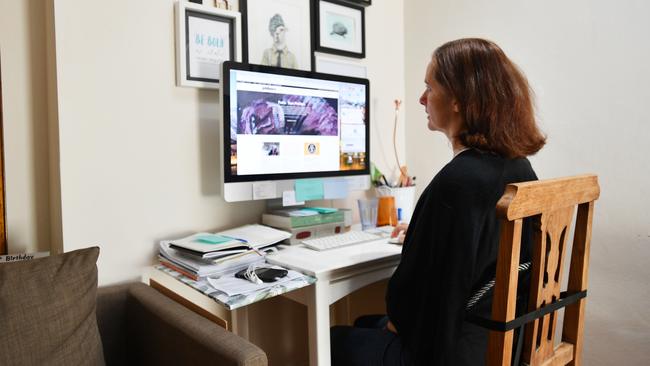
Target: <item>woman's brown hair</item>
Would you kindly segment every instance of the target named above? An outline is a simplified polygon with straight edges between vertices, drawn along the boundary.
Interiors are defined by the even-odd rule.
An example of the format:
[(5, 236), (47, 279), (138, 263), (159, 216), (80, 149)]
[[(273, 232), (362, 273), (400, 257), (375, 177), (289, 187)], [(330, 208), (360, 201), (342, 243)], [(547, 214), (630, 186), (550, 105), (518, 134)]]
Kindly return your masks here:
[(546, 139), (536, 124), (532, 100), (532, 92), (525, 77), (515, 65), (495, 43), (486, 40), (474, 38), (467, 38), (449, 42), (436, 49), (433, 56), (436, 64), (433, 76), (458, 102), (464, 126), (458, 137), (464, 146), (494, 152), (502, 156), (510, 158), (524, 157), (534, 154), (544, 146)]

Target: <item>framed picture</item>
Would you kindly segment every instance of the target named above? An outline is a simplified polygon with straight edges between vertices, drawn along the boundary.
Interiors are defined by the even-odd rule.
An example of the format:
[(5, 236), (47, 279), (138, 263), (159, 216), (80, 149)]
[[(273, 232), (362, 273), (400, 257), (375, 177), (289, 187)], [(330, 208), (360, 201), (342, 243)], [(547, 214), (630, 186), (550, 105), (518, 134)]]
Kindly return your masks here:
[(316, 17), (316, 51), (358, 58), (365, 58), (365, 21), (364, 8), (334, 0), (319, 0), (318, 3)]
[(332, 56), (322, 55), (316, 52), (315, 57), (315, 71), (323, 73), (362, 78), (367, 78), (367, 71), (365, 66), (359, 63), (349, 61), (349, 59), (345, 60)]
[(371, 0), (340, 0), (340, 1), (357, 5), (361, 5), (365, 7), (370, 6), (371, 4)]
[(242, 14), (244, 53), (243, 60), (248, 63), (302, 70), (312, 70), (312, 55), (311, 0), (240, 0), (240, 9)]
[(220, 81), (221, 63), (228, 60), (241, 61), (241, 15), (237, 12), (200, 5), (180, 0), (176, 5), (176, 80), (178, 86), (186, 86), (219, 89)]
[(2, 73), (0, 69), (0, 255), (6, 255), (8, 250), (7, 245), (6, 224), (5, 220), (6, 216), (4, 198), (5, 198), (4, 193), (4, 159), (3, 132), (2, 89)]

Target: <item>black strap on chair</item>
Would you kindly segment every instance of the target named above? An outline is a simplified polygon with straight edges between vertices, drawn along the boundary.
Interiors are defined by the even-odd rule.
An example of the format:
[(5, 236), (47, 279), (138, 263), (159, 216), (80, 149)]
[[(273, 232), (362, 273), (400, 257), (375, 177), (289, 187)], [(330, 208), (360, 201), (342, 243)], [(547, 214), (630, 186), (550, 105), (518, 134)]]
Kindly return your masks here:
[(575, 303), (579, 300), (586, 297), (588, 291), (586, 291), (574, 292), (575, 293), (562, 292), (558, 300), (539, 309), (520, 316), (510, 321), (506, 322), (496, 321), (479, 316), (470, 312), (467, 313), (466, 320), (481, 327), (495, 331), (506, 332), (517, 328), (518, 334), (515, 354), (512, 365), (518, 365), (520, 359), (523, 340), (524, 329), (526, 324), (543, 317), (559, 309)]
[(472, 313), (467, 313), (466, 320), (470, 322), (485, 328), (496, 331), (505, 332), (518, 328), (530, 322), (540, 318), (550, 313), (574, 303), (587, 296), (587, 290), (579, 292), (573, 293), (562, 292), (558, 300), (539, 309), (518, 317), (508, 322), (502, 322), (484, 318)]

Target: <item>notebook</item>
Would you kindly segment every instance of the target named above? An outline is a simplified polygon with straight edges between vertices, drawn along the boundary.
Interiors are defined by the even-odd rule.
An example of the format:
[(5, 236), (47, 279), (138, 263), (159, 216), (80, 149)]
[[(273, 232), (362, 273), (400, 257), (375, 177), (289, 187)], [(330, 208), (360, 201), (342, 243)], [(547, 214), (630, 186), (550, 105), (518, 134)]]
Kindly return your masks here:
[(251, 249), (257, 249), (283, 241), (292, 235), (288, 232), (272, 228), (264, 225), (252, 224), (223, 231), (216, 233), (209, 233), (203, 232), (194, 234), (184, 238), (163, 242), (168, 244), (172, 248), (186, 253), (191, 254), (205, 258), (214, 258), (226, 255), (238, 253)]

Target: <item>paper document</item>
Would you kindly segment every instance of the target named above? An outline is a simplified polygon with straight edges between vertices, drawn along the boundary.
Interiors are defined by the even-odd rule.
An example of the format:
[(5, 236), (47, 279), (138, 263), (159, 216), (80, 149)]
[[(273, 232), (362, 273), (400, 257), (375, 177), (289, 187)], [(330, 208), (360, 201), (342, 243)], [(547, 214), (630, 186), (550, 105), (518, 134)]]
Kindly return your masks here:
[(295, 197), (295, 193), (294, 189), (289, 191), (285, 191), (284, 190), (282, 200), (283, 206), (287, 206), (304, 205), (304, 201), (297, 202)]
[(160, 245), (159, 253), (161, 257), (181, 268), (187, 270), (191, 273), (195, 273), (197, 277), (214, 276), (218, 276), (229, 273), (233, 273), (241, 269), (246, 268), (253, 263), (260, 264), (264, 264), (264, 255), (260, 255), (257, 251), (250, 250), (237, 254), (232, 254), (215, 260), (209, 259), (204, 259), (196, 256), (185, 254), (170, 247), (168, 242), (162, 241)]
[[(288, 282), (294, 279), (304, 276), (303, 274), (289, 269), (286, 276), (274, 282), (259, 284), (254, 283), (248, 280), (237, 278), (232, 275), (223, 276), (217, 279), (209, 278), (207, 279), (209, 284), (217, 290), (225, 293), (229, 296), (231, 296), (259, 291)], [(280, 269), (283, 267), (273, 266), (270, 268), (276, 268)]]
[(256, 200), (272, 198), (276, 197), (276, 181), (265, 181), (263, 182), (253, 182), (253, 199)]
[(290, 233), (262, 225), (254, 224), (231, 229), (216, 233), (197, 233), (184, 238), (173, 240), (163, 240), (161, 243), (169, 244), (171, 248), (204, 258), (216, 258), (238, 253), (241, 253), (251, 249), (257, 249), (277, 243), (290, 237)]
[(203, 254), (211, 252), (228, 250), (233, 249), (244, 249), (248, 248), (246, 241), (241, 239), (222, 235), (221, 234), (203, 233), (197, 233), (187, 237), (175, 240), (167, 241), (172, 247), (179, 249), (186, 249), (198, 253)]
[(308, 210), (301, 209), (297, 210), (287, 211), (288, 216), (297, 217), (311, 216), (315, 216), (319, 214), (318, 212)]
[(252, 224), (219, 232), (218, 234), (235, 238), (246, 241), (250, 247), (257, 248), (275, 244), (292, 236), (288, 232), (257, 224)]
[(324, 199), (343, 199), (348, 197), (349, 190), (348, 183), (347, 179), (339, 179), (337, 180), (332, 180), (324, 181), (323, 185), (324, 195)]

